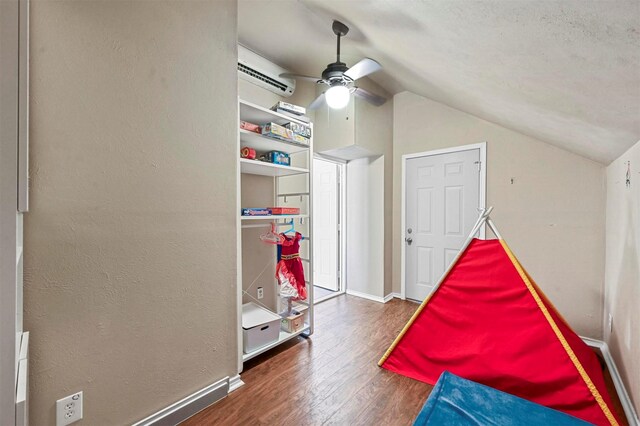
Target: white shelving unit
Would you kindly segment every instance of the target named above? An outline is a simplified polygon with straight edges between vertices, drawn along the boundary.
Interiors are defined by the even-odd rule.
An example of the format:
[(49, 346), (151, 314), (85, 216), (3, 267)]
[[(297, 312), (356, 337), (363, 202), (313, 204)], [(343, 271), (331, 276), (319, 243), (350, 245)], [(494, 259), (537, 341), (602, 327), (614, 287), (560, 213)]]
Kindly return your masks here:
[(308, 124), (301, 120), (296, 119), (286, 115), (276, 112), (253, 103), (242, 100), (239, 101), (240, 116), (240, 120), (246, 121), (255, 124), (265, 124), (269, 122), (273, 122), (282, 125), (290, 122), (294, 122), (302, 124)]
[[(312, 203), (311, 196), (312, 180), (313, 137), (308, 145), (269, 137), (239, 128), (238, 147), (238, 172), (239, 176), (238, 201), (238, 319), (239, 372), (243, 363), (299, 335), (308, 336), (313, 333), (313, 287), (311, 282), (312, 276), (312, 248), (310, 243), (312, 229), (311, 222)], [(294, 302), (308, 306), (305, 315), (305, 323), (303, 328), (293, 333), (280, 330), (277, 341), (246, 354), (243, 352), (242, 329), (242, 317), (243, 289), (256, 277), (242, 277), (243, 261), (249, 261), (254, 259), (243, 258), (247, 249), (243, 244), (265, 244), (258, 239), (243, 242), (243, 231), (252, 228), (263, 228), (267, 230), (272, 222), (282, 225), (292, 220), (305, 225), (305, 239), (301, 243), (300, 255), (304, 265), (308, 295), (307, 300)], [(293, 215), (245, 216), (240, 215), (241, 207), (271, 207), (251, 205), (241, 206), (242, 186), (240, 178), (241, 174), (256, 175), (272, 180), (273, 190), (273, 206), (301, 206), (301, 213)], [(283, 125), (290, 122), (313, 125), (243, 100), (239, 100), (239, 110), (240, 120), (260, 125), (271, 122)], [(240, 158), (240, 150), (243, 146), (253, 148), (260, 154), (270, 151), (278, 151), (288, 153), (297, 165), (287, 166)], [(297, 179), (293, 187), (305, 189), (291, 192), (291, 180), (286, 184), (280, 180), (284, 179)], [(273, 287), (277, 290), (277, 282), (273, 278)], [(276, 250), (274, 245), (273, 253), (275, 265)]]
[(253, 148), (257, 151), (266, 151), (275, 150), (291, 154), (299, 152), (303, 152), (309, 149), (307, 145), (291, 141), (286, 141), (265, 136), (243, 129), (240, 129), (240, 136), (241, 146), (245, 146)]
[(300, 214), (296, 215), (279, 215), (257, 216), (241, 216), (241, 221), (262, 221), (266, 220), (270, 221), (279, 220), (304, 219), (310, 217), (306, 214)]
[(297, 336), (304, 334), (310, 334), (310, 328), (309, 324), (305, 323), (305, 327), (298, 331), (294, 333), (289, 333), (283, 330), (280, 330), (279, 337), (278, 341), (268, 345), (260, 348), (248, 354), (242, 354), (242, 361), (245, 362), (285, 342)]
[(241, 173), (260, 175), (266, 176), (277, 177), (289, 176), (299, 174), (308, 174), (310, 170), (302, 168), (268, 163), (256, 160), (252, 160), (240, 158)]

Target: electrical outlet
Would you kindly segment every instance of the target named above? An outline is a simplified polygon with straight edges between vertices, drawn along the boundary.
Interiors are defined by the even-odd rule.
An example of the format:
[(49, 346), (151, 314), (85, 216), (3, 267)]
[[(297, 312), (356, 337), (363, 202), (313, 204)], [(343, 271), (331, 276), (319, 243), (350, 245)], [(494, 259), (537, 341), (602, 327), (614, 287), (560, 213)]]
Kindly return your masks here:
[(75, 422), (83, 418), (83, 392), (81, 391), (56, 401), (56, 426), (64, 426)]
[(257, 298), (259, 299), (263, 299), (264, 295), (264, 291), (263, 287), (258, 287), (257, 290)]

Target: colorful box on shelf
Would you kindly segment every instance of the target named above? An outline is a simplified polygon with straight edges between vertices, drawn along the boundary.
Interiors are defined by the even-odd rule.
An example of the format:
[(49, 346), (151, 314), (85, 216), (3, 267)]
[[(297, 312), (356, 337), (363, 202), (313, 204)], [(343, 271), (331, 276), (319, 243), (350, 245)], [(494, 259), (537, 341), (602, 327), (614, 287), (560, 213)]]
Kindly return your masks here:
[(272, 214), (275, 215), (296, 215), (300, 214), (300, 208), (292, 207), (270, 207), (267, 209), (271, 210)]
[(285, 123), (285, 127), (289, 129), (295, 134), (302, 136), (306, 138), (310, 138), (311, 136), (311, 130), (310, 126), (303, 125), (299, 123), (291, 122), (286, 124)]
[(289, 103), (283, 101), (279, 101), (270, 109), (275, 110), (280, 109), (299, 115), (304, 115), (306, 112), (306, 108), (304, 107)]
[(262, 130), (260, 125), (255, 124), (240, 120), (240, 128), (249, 131), (254, 132), (260, 134)]
[(267, 208), (242, 208), (241, 213), (242, 216), (268, 216), (272, 215), (272, 213), (271, 209)]
[(301, 135), (294, 133), (292, 136), (292, 140), (298, 143), (309, 145), (310, 141), (310, 139)]
[(264, 161), (266, 161), (274, 164), (290, 166), (290, 158), (289, 154), (277, 151), (272, 151), (267, 153), (264, 157)]
[(270, 137), (282, 138), (286, 139), (291, 140), (293, 136), (293, 132), (285, 127), (275, 123), (268, 123), (262, 126), (261, 131), (262, 135)]

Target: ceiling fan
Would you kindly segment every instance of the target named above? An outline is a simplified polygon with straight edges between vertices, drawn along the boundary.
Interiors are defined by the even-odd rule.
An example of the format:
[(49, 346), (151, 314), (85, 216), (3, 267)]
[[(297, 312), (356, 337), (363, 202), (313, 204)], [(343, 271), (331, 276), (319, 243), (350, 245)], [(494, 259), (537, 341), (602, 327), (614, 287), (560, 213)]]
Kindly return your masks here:
[(301, 78), (315, 81), (316, 83), (327, 85), (328, 89), (320, 95), (309, 105), (308, 109), (316, 109), (326, 102), (329, 107), (335, 109), (339, 109), (343, 108), (348, 104), (351, 93), (376, 106), (380, 106), (386, 102), (386, 98), (354, 85), (354, 81), (373, 73), (381, 69), (381, 65), (375, 60), (368, 58), (363, 59), (350, 68), (344, 63), (340, 61), (340, 39), (349, 32), (349, 27), (334, 19), (332, 27), (334, 33), (337, 37), (337, 58), (336, 62), (330, 63), (322, 73), (322, 77), (315, 77), (290, 73), (286, 73), (280, 74), (280, 77), (292, 78)]

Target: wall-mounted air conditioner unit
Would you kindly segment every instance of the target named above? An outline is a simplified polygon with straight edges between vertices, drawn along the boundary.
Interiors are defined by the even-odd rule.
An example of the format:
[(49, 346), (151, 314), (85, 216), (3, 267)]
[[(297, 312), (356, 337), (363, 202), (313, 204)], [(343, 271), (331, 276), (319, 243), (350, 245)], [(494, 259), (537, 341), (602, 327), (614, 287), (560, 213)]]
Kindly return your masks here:
[(289, 72), (261, 56), (241, 45), (238, 45), (238, 76), (243, 79), (275, 93), (281, 96), (289, 97), (294, 93), (296, 83), (294, 79), (278, 77), (280, 74)]

